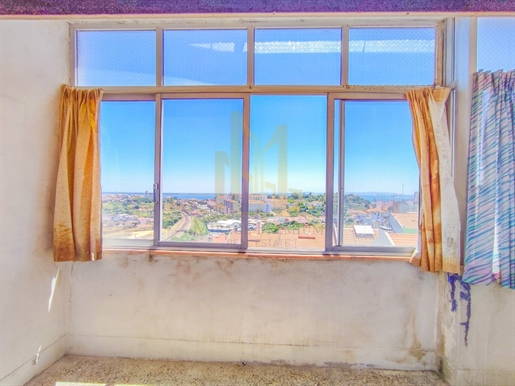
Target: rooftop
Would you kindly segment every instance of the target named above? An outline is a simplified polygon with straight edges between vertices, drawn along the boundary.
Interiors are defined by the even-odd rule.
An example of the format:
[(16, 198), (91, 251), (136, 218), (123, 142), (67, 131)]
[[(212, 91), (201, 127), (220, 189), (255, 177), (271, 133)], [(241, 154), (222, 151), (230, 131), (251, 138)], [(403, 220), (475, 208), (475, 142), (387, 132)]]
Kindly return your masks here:
[(417, 212), (410, 212), (406, 213), (392, 213), (391, 216), (393, 216), (396, 220), (403, 228), (412, 229), (418, 229), (419, 216)]

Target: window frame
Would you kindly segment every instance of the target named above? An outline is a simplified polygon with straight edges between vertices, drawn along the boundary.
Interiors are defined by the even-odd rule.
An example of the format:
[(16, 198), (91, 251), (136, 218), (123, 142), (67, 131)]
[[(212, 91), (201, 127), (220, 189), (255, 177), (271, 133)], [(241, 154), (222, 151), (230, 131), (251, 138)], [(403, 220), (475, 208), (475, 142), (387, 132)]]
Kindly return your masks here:
[[(327, 226), (332, 226), (334, 196), (333, 192), (334, 160), (334, 103), (335, 99), (350, 100), (406, 100), (405, 93), (422, 85), (387, 86), (364, 86), (348, 84), (349, 61), (346, 53), (349, 49), (349, 28), (435, 28), (434, 84), (429, 86), (441, 86), (444, 80), (445, 60), (449, 42), (445, 40), (446, 20), (441, 17), (413, 18), (402, 17), (385, 20), (370, 18), (345, 19), (332, 17), (311, 17), (307, 18), (289, 17), (278, 19), (264, 17), (250, 19), (227, 17), (215, 23), (205, 18), (184, 19), (142, 24), (136, 22), (120, 23), (80, 23), (70, 25), (71, 41), (71, 84), (79, 88), (102, 87), (104, 91), (103, 101), (156, 101), (154, 184), (154, 237), (146, 243), (125, 240), (121, 243), (105, 243), (107, 248), (126, 249), (144, 248), (167, 250), (236, 252), (249, 254), (324, 255), (377, 256), (411, 256), (415, 248), (407, 247), (334, 246)], [(272, 250), (248, 249), (248, 211), (249, 189), (248, 178), (249, 170), (250, 102), (251, 95), (325, 95), (327, 102), (326, 163), (326, 188), (325, 249), (320, 251), (276, 249)], [(240, 245), (199, 243), (171, 242), (160, 241), (162, 214), (161, 206), (162, 152), (162, 101), (168, 99), (243, 99), (242, 170), (241, 241)], [(341, 73), (339, 86), (254, 85), (254, 38), (256, 29), (310, 29), (340, 28), (342, 38), (340, 52)], [(207, 86), (164, 86), (164, 31), (169, 30), (247, 30), (247, 84), (240, 86), (211, 85)], [(154, 30), (156, 34), (156, 84), (152, 86), (77, 86), (78, 72), (77, 65), (78, 61), (77, 34), (81, 31), (107, 31), (111, 30)]]

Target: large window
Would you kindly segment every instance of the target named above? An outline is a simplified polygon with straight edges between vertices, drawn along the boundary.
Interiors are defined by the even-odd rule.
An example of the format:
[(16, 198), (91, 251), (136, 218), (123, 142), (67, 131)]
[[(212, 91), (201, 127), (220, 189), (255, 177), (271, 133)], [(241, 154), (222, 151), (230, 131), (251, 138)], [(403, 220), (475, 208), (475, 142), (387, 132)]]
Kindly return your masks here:
[(241, 25), (202, 29), (161, 27), (137, 30), (103, 30), (75, 29), (75, 85), (106, 89), (101, 108), (101, 150), (103, 202), (103, 232), (105, 245), (128, 246), (143, 245), (159, 248), (202, 248), (224, 250), (308, 253), (408, 254), (414, 250), (418, 240), (419, 186), (418, 170), (411, 142), (411, 117), (404, 94), (411, 87), (437, 84), (441, 78), (441, 34), (437, 22), (415, 22), (411, 26), (349, 25), (312, 27)]

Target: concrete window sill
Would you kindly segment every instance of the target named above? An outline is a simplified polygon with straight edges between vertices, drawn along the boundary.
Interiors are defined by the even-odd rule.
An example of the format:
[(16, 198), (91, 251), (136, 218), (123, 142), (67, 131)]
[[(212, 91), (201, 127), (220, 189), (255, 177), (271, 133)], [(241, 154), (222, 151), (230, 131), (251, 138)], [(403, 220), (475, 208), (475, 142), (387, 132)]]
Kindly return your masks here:
[(407, 256), (383, 255), (354, 255), (323, 253), (279, 253), (255, 251), (257, 252), (248, 251), (244, 252), (222, 251), (181, 250), (144, 249), (142, 248), (136, 249), (106, 248), (103, 252), (104, 257), (124, 255), (144, 255), (150, 259), (182, 256), (187, 257), (215, 257), (245, 259), (278, 259), (315, 260), (327, 261), (334, 260), (350, 260), (383, 261), (409, 261), (411, 257)]

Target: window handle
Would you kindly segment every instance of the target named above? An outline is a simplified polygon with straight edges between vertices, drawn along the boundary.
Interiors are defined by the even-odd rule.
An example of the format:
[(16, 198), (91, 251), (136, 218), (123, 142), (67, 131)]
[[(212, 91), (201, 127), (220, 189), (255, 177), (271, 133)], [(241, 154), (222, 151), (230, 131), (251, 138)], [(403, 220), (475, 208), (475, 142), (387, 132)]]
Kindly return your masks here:
[(153, 184), (153, 194), (154, 204), (158, 204), (159, 202), (159, 187), (157, 183)]

